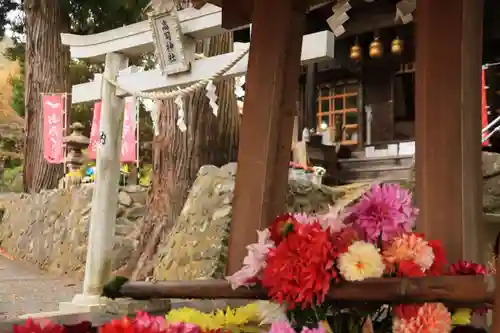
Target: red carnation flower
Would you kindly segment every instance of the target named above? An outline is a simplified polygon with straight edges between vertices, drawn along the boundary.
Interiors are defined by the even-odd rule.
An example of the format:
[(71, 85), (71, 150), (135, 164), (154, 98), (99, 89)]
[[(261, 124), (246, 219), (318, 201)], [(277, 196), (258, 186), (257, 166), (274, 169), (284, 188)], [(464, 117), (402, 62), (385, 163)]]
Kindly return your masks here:
[(124, 317), (120, 320), (113, 320), (100, 327), (99, 333), (160, 333), (165, 332), (165, 327), (162, 317), (152, 317), (143, 313), (139, 313), (135, 319)]
[(396, 316), (401, 319), (409, 320), (409, 319), (417, 317), (418, 313), (418, 311), (421, 306), (420, 304), (403, 304), (395, 306), (394, 305), (393, 311)]
[(356, 241), (360, 240), (359, 232), (353, 228), (350, 227), (342, 229), (341, 231), (335, 233), (331, 236), (334, 249), (335, 253), (341, 254), (347, 252), (350, 245), (351, 245)]
[(474, 263), (470, 261), (461, 260), (450, 266), (449, 270), (449, 274), (452, 275), (485, 275), (487, 274), (487, 270), (485, 266), (481, 264)]
[(52, 322), (46, 322), (44, 323), (36, 322), (30, 318), (25, 321), (25, 323), (21, 325), (13, 325), (13, 333), (63, 333), (66, 331), (62, 325), (56, 324)]
[(134, 333), (136, 332), (135, 327), (133, 324), (133, 320), (130, 319), (126, 317), (124, 317), (120, 320), (113, 320), (105, 324), (99, 328), (99, 333)]
[(430, 240), (432, 241), (428, 241), (428, 245), (433, 249), (434, 257), (434, 262), (427, 273), (428, 275), (432, 275), (436, 276), (440, 275), (444, 273), (445, 267), (448, 263), (445, 253), (444, 249), (440, 241), (434, 240)]
[[(485, 266), (481, 264), (474, 263), (470, 261), (461, 260), (450, 266), (449, 271), (449, 275), (487, 275), (487, 270)], [(484, 314), (487, 312), (488, 308), (482, 308), (474, 310), (475, 313)]]
[(280, 243), (286, 235), (287, 232), (292, 230), (296, 224), (298, 226), (298, 221), (294, 218), (292, 214), (287, 213), (279, 216), (275, 219), (269, 228), (271, 241), (272, 239), (276, 245)]
[(303, 309), (313, 304), (318, 304), (322, 303), (329, 289), (331, 281), (338, 276), (334, 266), (335, 257), (332, 244), (329, 237), (329, 230), (323, 230), (318, 221), (310, 224), (297, 224), (293, 233), (289, 234), (276, 248), (271, 250), (268, 256), (267, 266), (264, 270), (262, 284), (268, 291), (270, 297), (281, 304), (285, 303), (291, 308), (300, 305)]
[(406, 277), (421, 277), (425, 276), (425, 273), (423, 272), (421, 267), (413, 261), (411, 260), (402, 260), (402, 261), (398, 263), (397, 274), (397, 276)]

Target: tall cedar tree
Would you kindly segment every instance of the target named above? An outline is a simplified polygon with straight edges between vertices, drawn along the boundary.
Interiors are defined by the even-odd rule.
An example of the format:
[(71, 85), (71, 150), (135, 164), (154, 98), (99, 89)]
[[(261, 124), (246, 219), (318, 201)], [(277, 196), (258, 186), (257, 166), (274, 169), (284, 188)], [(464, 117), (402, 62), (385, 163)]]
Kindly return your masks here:
[[(176, 107), (173, 101), (165, 101), (161, 102), (159, 119), (160, 135), (154, 138), (153, 145), (153, 171), (152, 184), (149, 195), (148, 208), (140, 236), (138, 249), (131, 259), (129, 263), (119, 274), (131, 275), (132, 279), (141, 279), (151, 274), (153, 267), (153, 259), (159, 245), (164, 241), (183, 208), (189, 190), (192, 185), (201, 166), (209, 164), (219, 166), (236, 160), (238, 144), (240, 116), (238, 111), (234, 94), (234, 82), (229, 79), (216, 84), (219, 108), (218, 117), (214, 116), (203, 91), (196, 93), (185, 100), (187, 132), (182, 132), (177, 128)], [(199, 42), (197, 52), (202, 52), (207, 56), (213, 56), (233, 51), (233, 34), (229, 32)], [(189, 4), (189, 0), (176, 0), (179, 9), (186, 8)]]

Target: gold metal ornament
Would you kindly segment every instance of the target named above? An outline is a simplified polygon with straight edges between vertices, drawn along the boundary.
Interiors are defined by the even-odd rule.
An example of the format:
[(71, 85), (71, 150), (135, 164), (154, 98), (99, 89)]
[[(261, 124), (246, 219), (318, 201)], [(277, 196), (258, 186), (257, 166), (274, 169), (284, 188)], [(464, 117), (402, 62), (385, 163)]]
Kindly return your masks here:
[(404, 47), (404, 41), (400, 39), (398, 38), (400, 37), (397, 37), (392, 41), (391, 46), (391, 53), (395, 55), (400, 55), (403, 53)]
[(361, 55), (362, 50), (359, 44), (357, 42), (351, 47), (350, 52), (350, 59), (357, 61), (361, 60), (362, 54)]
[(369, 47), (369, 56), (372, 58), (380, 58), (383, 54), (383, 46), (379, 39), (379, 37), (375, 37), (374, 41), (372, 41)]

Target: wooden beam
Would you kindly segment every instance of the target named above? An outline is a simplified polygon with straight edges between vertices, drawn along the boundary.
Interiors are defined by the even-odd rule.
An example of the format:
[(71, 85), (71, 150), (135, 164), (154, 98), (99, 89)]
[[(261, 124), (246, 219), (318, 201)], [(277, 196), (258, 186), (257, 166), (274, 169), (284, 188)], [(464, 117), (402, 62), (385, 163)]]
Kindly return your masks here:
[(255, 0), (252, 21), (252, 36), (246, 85), (246, 93), (240, 137), (235, 193), (233, 201), (233, 216), (229, 241), (228, 273), (233, 273), (240, 268), (247, 251), (245, 246), (256, 241), (256, 230), (266, 227), (280, 213), (285, 210), (285, 199), (288, 188), (288, 168), (292, 140), (293, 120), (296, 113), (296, 103), (300, 65), (300, 56), (303, 30), (305, 23), (305, 8), (301, 9), (291, 0)]
[[(250, 23), (253, 11), (253, 1), (243, 0), (195, 0), (196, 6), (201, 9), (203, 2), (212, 4), (223, 8), (223, 19), (222, 26), (227, 29), (237, 29)], [(305, 6), (312, 10), (320, 6), (323, 6), (333, 2), (332, 0), (308, 0)]]
[[(240, 55), (243, 50), (250, 45), (241, 43), (234, 52), (199, 60), (194, 61), (190, 72), (166, 77), (161, 72), (159, 69), (134, 73), (121, 73), (118, 77), (118, 83), (123, 87), (131, 91), (138, 92), (151, 91), (188, 85), (209, 77), (219, 69), (231, 62)], [(302, 45), (302, 49), (301, 60), (303, 64), (307, 64), (324, 60), (331, 60), (334, 56), (334, 36), (332, 32), (324, 31), (305, 36)], [(101, 99), (101, 91), (102, 77), (98, 75), (94, 81), (72, 86), (72, 103), (75, 104), (86, 102), (96, 101)], [(224, 77), (229, 77), (242, 75), (247, 72), (248, 57), (245, 57), (232, 68)], [(118, 91), (117, 95), (122, 97), (128, 95), (122, 91)]]
[(223, 7), (222, 16), (222, 27), (229, 29), (233, 29), (240, 26), (247, 24), (251, 21), (251, 14), (253, 10), (253, 1), (243, 0), (244, 1), (232, 0), (222, 0), (222, 9)]
[(416, 184), (417, 204), (421, 210), (417, 224), (419, 231), (424, 233), (428, 239), (437, 239), (442, 240), (451, 262), (461, 259), (479, 260), (478, 246), (479, 230), (483, 226), (482, 219), (481, 125), (482, 4), (482, 0), (417, 0), (418, 23), (416, 27), (416, 156)]
[[(341, 283), (330, 289), (327, 297), (336, 301), (350, 302), (396, 303), (437, 302), (443, 302), (453, 305), (464, 305), (474, 307), (492, 306), (495, 287), (494, 276), (442, 276), (440, 277), (406, 278), (391, 278), (369, 279), (362, 281)], [(205, 299), (268, 299), (267, 291), (261, 288), (240, 288), (232, 290), (230, 284), (224, 280), (197, 280), (193, 281), (159, 281), (154, 283), (140, 282), (130, 282), (123, 285), (119, 291), (121, 296), (139, 299), (172, 298)]]

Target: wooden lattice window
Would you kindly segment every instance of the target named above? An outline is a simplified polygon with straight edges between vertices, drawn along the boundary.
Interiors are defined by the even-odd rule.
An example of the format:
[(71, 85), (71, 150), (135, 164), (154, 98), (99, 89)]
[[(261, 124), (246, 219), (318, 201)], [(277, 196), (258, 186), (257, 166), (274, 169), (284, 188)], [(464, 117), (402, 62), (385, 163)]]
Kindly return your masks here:
[(329, 84), (323, 84), (318, 87), (318, 97), (317, 128), (318, 132), (322, 132), (328, 130), (332, 131), (333, 138), (342, 145), (354, 145), (358, 144), (359, 117), (358, 110), (358, 96), (359, 86), (356, 84), (343, 84), (339, 85)]

